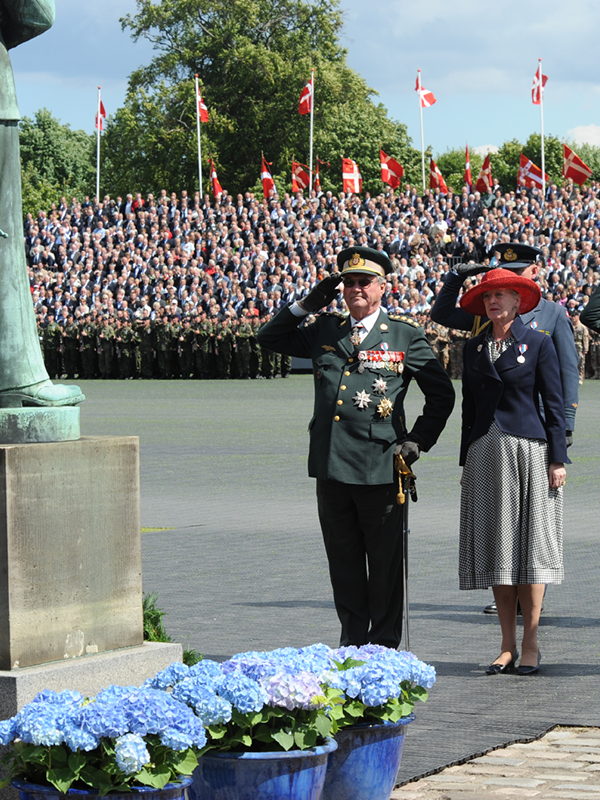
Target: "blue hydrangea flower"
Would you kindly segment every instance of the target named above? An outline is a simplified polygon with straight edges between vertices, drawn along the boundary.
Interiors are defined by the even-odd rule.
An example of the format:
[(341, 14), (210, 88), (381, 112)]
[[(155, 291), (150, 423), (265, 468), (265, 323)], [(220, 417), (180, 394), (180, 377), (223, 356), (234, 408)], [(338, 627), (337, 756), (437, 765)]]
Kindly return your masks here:
[(165, 690), (173, 686), (187, 676), (189, 672), (189, 667), (180, 662), (173, 662), (170, 666), (159, 672), (152, 678), (145, 681), (142, 688), (149, 688)]
[(232, 672), (225, 675), (216, 683), (215, 688), (218, 695), (226, 699), (238, 710), (242, 713), (256, 712), (261, 710), (268, 700), (267, 695), (263, 688), (255, 681), (239, 672)]
[(69, 723), (64, 726), (64, 742), (70, 750), (74, 752), (79, 750), (86, 751), (91, 751), (96, 749), (100, 744), (100, 739), (80, 725)]
[(184, 733), (174, 728), (168, 728), (160, 733), (160, 740), (162, 744), (176, 751), (182, 751), (187, 749), (192, 746), (193, 742), (192, 738), (186, 733)]
[(12, 742), (17, 735), (16, 726), (14, 718), (0, 721), (0, 744), (5, 746)]
[(209, 679), (215, 679), (221, 677), (223, 673), (222, 665), (219, 663), (208, 659), (204, 659), (196, 664), (189, 668), (188, 675), (189, 677), (193, 677)]
[(144, 765), (150, 762), (150, 756), (143, 738), (139, 734), (129, 733), (117, 739), (115, 743), (115, 755), (116, 763), (123, 772), (128, 775), (134, 774), (140, 771)]

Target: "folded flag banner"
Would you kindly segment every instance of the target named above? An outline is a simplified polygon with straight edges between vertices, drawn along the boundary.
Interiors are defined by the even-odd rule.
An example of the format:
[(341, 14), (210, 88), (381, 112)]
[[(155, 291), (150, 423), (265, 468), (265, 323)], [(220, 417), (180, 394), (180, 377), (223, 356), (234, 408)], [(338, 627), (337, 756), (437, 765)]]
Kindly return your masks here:
[(197, 88), (197, 95), (198, 111), (200, 122), (205, 123), (209, 122), (209, 115), (207, 107), (201, 95), (199, 88)]
[(592, 176), (592, 171), (579, 157), (576, 153), (567, 146), (563, 144), (563, 175), (565, 179), (571, 179), (576, 183), (581, 186), (586, 180)]
[(466, 144), (465, 166), (465, 170), (463, 180), (467, 187), (468, 192), (470, 193), (472, 189), (472, 179), (470, 163), (470, 159), (469, 148)]
[(541, 73), (541, 63), (540, 63), (534, 77), (532, 89), (532, 100), (533, 104), (540, 105), (542, 100), (543, 90), (549, 78)]
[(214, 162), (212, 158), (209, 161), (210, 172), (213, 195), (217, 200), (223, 193), (223, 191), (218, 179), (216, 170)]
[(420, 76), (420, 69), (419, 71), (415, 89), (420, 95), (420, 99), (421, 107), (424, 108), (429, 107), (436, 103), (437, 101), (433, 93), (425, 88), (421, 85)]
[(382, 182), (389, 184), (392, 189), (395, 190), (400, 186), (404, 171), (403, 167), (394, 159), (390, 156), (386, 155), (384, 151), (380, 149), (381, 177)]
[(262, 156), (261, 173), (261, 180), (263, 188), (263, 192), (266, 199), (270, 197), (271, 192), (275, 190), (275, 184), (269, 169), (273, 162), (267, 162), (263, 154)]
[(100, 98), (99, 105), (99, 109), (96, 114), (95, 121), (95, 128), (101, 131), (103, 130), (103, 119), (106, 119), (106, 113), (105, 108), (101, 99)]
[(440, 171), (433, 159), (430, 159), (430, 167), (429, 188), (436, 190), (444, 194), (448, 194), (448, 188)]
[(311, 114), (312, 109), (313, 95), (313, 85), (314, 75), (311, 75), (311, 79), (309, 81), (304, 87), (300, 96), (298, 110), (301, 115)]
[(292, 191), (296, 192), (307, 189), (310, 183), (309, 172), (308, 166), (294, 161), (292, 161)]
[(491, 193), (492, 187), (492, 175), (489, 152), (485, 158), (476, 183), (476, 190), (482, 194), (487, 194)]
[(342, 161), (343, 192), (357, 193), (357, 194), (362, 192), (362, 177), (357, 163), (351, 159), (343, 158)]

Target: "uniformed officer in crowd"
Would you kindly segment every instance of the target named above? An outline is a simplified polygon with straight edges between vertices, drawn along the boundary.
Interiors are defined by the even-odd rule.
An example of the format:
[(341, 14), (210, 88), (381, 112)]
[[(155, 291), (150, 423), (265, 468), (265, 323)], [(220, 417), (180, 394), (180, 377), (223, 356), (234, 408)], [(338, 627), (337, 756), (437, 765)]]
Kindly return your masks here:
[[(522, 322), (534, 329), (551, 336), (558, 356), (565, 407), (567, 445), (572, 444), (578, 398), (579, 376), (577, 355), (571, 321), (564, 307), (542, 298), (539, 304), (532, 311), (520, 316)], [(431, 311), (431, 318), (434, 322), (464, 331), (471, 331), (474, 336), (482, 331), (489, 322), (486, 317), (477, 317), (455, 306), (464, 280), (494, 268), (470, 262), (455, 266), (449, 273)], [(519, 275), (535, 280), (539, 272), (538, 261), (543, 257), (542, 250), (522, 243), (501, 243), (494, 248), (498, 257), (497, 267), (512, 270)], [(497, 613), (496, 604), (492, 603), (484, 608), (484, 613)]]
[(590, 335), (588, 329), (581, 322), (579, 309), (575, 308), (570, 312), (570, 316), (573, 327), (574, 339), (578, 360), (579, 384), (582, 385), (585, 377), (585, 368), (586, 360), (590, 347)]
[[(386, 253), (356, 246), (342, 251), (336, 259), (342, 274), (323, 279), (305, 298), (283, 309), (257, 333), (262, 348), (312, 360), (315, 384), (314, 415), (310, 423), (309, 474), (317, 479), (318, 512), (328, 559), (335, 604), (341, 624), (341, 645), (360, 645), (369, 642), (396, 648), (401, 640), (403, 592), (401, 508), (397, 503), (393, 459), (397, 449), (409, 465), (435, 444), (454, 405), (454, 392), (450, 380), (435, 357), (419, 325), (407, 317), (389, 317), (380, 307), (392, 265)], [(403, 404), (410, 382), (413, 377), (426, 397), (423, 411), (409, 431), (406, 425)], [(338, 294), (341, 279), (350, 317), (324, 313), (309, 325), (300, 325), (307, 315), (329, 305)]]

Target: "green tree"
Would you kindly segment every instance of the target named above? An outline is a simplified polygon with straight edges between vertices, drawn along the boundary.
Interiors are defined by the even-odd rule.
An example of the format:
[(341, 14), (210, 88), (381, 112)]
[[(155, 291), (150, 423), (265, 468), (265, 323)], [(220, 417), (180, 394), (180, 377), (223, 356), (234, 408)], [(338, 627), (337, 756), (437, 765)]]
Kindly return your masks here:
[(276, 173), (289, 175), (292, 157), (304, 162), (308, 160), (309, 118), (298, 114), (298, 99), (303, 86), (315, 67), (314, 154), (331, 163), (331, 170), (322, 172), (324, 188), (341, 188), (341, 157), (356, 158), (362, 171), (365, 189), (380, 190), (379, 147), (403, 163), (409, 180), (416, 180), (412, 173), (419, 154), (412, 148), (404, 125), (390, 120), (384, 107), (373, 100), (374, 92), (346, 63), (346, 52), (338, 42), (343, 20), (336, 0), (164, 0), (159, 4), (148, 0), (137, 0), (137, 14), (124, 17), (122, 27), (130, 29), (134, 39), (148, 38), (158, 53), (149, 65), (131, 74), (125, 105), (107, 127), (105, 143), (113, 177), (112, 192), (131, 190), (152, 191), (171, 186), (192, 187), (197, 183), (197, 158), (194, 77), (197, 73), (210, 112), (210, 121), (202, 126), (202, 149), (205, 157), (213, 154), (222, 186), (232, 192), (243, 191), (257, 181), (263, 151)]
[(24, 205), (26, 210), (32, 212), (58, 201), (61, 195), (72, 195), (91, 194), (95, 183), (94, 137), (81, 130), (72, 130), (69, 125), (64, 125), (44, 108), (36, 112), (35, 119), (24, 117), (19, 124), (19, 132), (21, 155)]
[[(448, 187), (456, 193), (460, 194), (465, 184), (463, 179), (465, 170), (465, 150), (461, 148), (449, 149), (435, 158), (436, 163), (442, 174)], [(475, 183), (482, 164), (483, 159), (476, 153), (470, 152), (470, 164), (473, 183)]]

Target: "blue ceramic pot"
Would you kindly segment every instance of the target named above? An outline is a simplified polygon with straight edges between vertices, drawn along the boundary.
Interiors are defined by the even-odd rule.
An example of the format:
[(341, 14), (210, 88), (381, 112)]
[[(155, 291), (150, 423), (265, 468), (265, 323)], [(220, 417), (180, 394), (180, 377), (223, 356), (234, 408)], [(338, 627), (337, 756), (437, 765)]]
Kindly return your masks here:
[(235, 753), (210, 751), (201, 757), (198, 766), (193, 774), (193, 783), (189, 790), (189, 800), (320, 800), (324, 784), (328, 758), (337, 748), (337, 743), (330, 738), (325, 745), (305, 750)]
[[(12, 786), (20, 792), (21, 800), (53, 800), (53, 798), (60, 798), (81, 796), (91, 799), (100, 797), (95, 789), (69, 789), (66, 795), (59, 792), (59, 790), (52, 786), (34, 784), (24, 780), (13, 779)], [(169, 783), (161, 790), (150, 787), (138, 786), (131, 786), (132, 791), (126, 793), (120, 792), (110, 793), (104, 796), (112, 800), (131, 800), (133, 793), (141, 793), (147, 796), (144, 800), (186, 800), (186, 788), (192, 784), (192, 778), (182, 776), (181, 783)]]
[(341, 730), (334, 736), (339, 748), (330, 756), (322, 800), (389, 800), (400, 764), (406, 727), (416, 717), (412, 714), (396, 723), (385, 722), (378, 724), (360, 723)]

